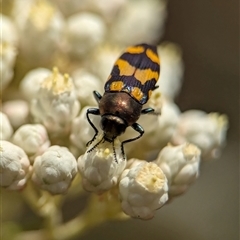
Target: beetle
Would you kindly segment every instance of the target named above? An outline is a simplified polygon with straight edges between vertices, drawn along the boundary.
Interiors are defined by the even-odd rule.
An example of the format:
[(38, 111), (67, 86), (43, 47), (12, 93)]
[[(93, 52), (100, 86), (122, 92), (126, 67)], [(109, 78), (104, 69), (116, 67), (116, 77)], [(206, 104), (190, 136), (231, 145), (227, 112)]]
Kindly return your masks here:
[(103, 96), (96, 91), (92, 92), (98, 104), (99, 108), (89, 108), (86, 113), (87, 120), (91, 126), (95, 131), (95, 134), (92, 139), (87, 145), (88, 146), (95, 140), (98, 133), (98, 130), (90, 119), (89, 115), (92, 114), (101, 116), (100, 126), (103, 131), (103, 139), (94, 146), (88, 152), (92, 151), (95, 147), (103, 141), (107, 141), (113, 144), (114, 155), (115, 154), (114, 145), (114, 140), (125, 132), (126, 128), (130, 126), (140, 135), (126, 140), (124, 140), (121, 144), (122, 153), (124, 157), (124, 151), (123, 144), (134, 141), (140, 138), (144, 133), (144, 129), (137, 122), (141, 114), (147, 114), (155, 111), (150, 107), (142, 109), (144, 104), (148, 101), (153, 91), (157, 88), (156, 84), (159, 78), (160, 68), (160, 61), (158, 55), (156, 46), (145, 44), (138, 44), (127, 48), (123, 54), (117, 59), (107, 80), (104, 87), (105, 91)]

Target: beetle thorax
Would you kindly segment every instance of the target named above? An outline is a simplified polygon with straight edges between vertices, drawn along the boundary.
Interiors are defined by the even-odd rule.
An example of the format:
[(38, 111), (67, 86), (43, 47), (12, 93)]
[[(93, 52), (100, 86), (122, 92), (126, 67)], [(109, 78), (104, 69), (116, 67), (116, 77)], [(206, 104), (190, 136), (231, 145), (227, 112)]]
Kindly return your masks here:
[(103, 95), (103, 96), (99, 103), (100, 114), (102, 117), (108, 115), (116, 116), (117, 117), (121, 119), (125, 122), (127, 126), (131, 126), (134, 123), (139, 119), (141, 113), (142, 105), (132, 98), (128, 93), (124, 92), (108, 92)]

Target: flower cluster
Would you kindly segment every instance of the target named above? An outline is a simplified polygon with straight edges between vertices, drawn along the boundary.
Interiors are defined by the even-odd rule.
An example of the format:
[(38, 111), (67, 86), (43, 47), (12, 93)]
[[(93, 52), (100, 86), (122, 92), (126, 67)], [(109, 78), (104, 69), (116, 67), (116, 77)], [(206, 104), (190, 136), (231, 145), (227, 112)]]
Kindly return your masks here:
[[(131, 143), (122, 146), (122, 141), (135, 137), (136, 133), (129, 129), (123, 135), (111, 142), (106, 141), (100, 128), (100, 116), (92, 116), (91, 120), (99, 131), (95, 139), (86, 147), (87, 143), (92, 139), (95, 133), (86, 116), (87, 109), (97, 105), (92, 93), (95, 89), (103, 94), (104, 84), (110, 72), (114, 62), (126, 46), (143, 42), (151, 44), (158, 41), (161, 37), (166, 16), (166, 0), (139, 1), (129, 0), (98, 1), (33, 0), (20, 1), (14, 0), (2, 18), (1, 63), (1, 95), (2, 99), (0, 157), (0, 183), (3, 189), (29, 191), (28, 186), (32, 185), (41, 197), (47, 192), (52, 196), (66, 194), (71, 187), (80, 189), (80, 185), (97, 198), (89, 212), (93, 209), (102, 213), (94, 212), (94, 219), (101, 216), (122, 217), (122, 213), (134, 218), (151, 219), (159, 208), (174, 198), (186, 192), (199, 175), (200, 161), (208, 160), (218, 157), (225, 142), (228, 121), (225, 115), (217, 113), (206, 113), (199, 110), (190, 110), (182, 113), (174, 101), (180, 90), (184, 71), (181, 50), (176, 44), (167, 42), (159, 44), (157, 48), (161, 61), (161, 70), (158, 89), (154, 91), (147, 105), (155, 109), (155, 114), (142, 115), (138, 122), (144, 129), (145, 133), (140, 139)], [(37, 199), (34, 209), (40, 209)], [(54, 234), (58, 234), (58, 228)]]

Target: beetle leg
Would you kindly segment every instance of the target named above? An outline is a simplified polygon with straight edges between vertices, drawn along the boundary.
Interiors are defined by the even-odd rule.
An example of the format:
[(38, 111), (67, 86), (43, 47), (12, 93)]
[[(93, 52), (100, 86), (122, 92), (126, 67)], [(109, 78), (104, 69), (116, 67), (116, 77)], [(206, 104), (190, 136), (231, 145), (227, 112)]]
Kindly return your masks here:
[(89, 114), (98, 115), (100, 115), (100, 110), (97, 108), (89, 108), (88, 110), (87, 108), (86, 116), (88, 121), (91, 126), (95, 131), (94, 137), (86, 144), (88, 146), (94, 141), (98, 133), (98, 130), (92, 122), (89, 117)]
[(141, 125), (140, 125), (137, 123), (133, 123), (131, 127), (141, 135), (138, 135), (137, 137), (126, 140), (121, 143), (123, 144), (134, 141), (138, 139), (144, 134), (144, 130)]
[(137, 136), (137, 137), (126, 140), (122, 142), (121, 147), (122, 152), (123, 156), (125, 156), (124, 149), (123, 145), (129, 142), (135, 141), (136, 140), (140, 138), (144, 134), (144, 130), (141, 125), (137, 124), (139, 123), (133, 123), (131, 127), (140, 134)]
[(153, 115), (159, 115), (162, 113), (160, 111), (158, 112), (155, 111), (155, 109), (149, 107), (149, 108), (142, 109), (141, 114), (148, 114), (149, 113)]
[(146, 114), (151, 113), (155, 111), (154, 109), (149, 107), (150, 108), (146, 108), (141, 110), (141, 114)]
[(99, 104), (99, 100), (100, 101), (102, 97), (100, 93), (96, 91), (93, 91), (93, 94), (95, 99)]
[(86, 152), (88, 153), (95, 149), (100, 143), (104, 142), (104, 135), (103, 138), (90, 149)]
[[(113, 152), (116, 163), (118, 163), (116, 155), (116, 152), (114, 142), (115, 139), (113, 137), (112, 142), (112, 144)], [(122, 148), (121, 147), (121, 149), (122, 149)], [(123, 154), (123, 156), (124, 156), (124, 155)]]

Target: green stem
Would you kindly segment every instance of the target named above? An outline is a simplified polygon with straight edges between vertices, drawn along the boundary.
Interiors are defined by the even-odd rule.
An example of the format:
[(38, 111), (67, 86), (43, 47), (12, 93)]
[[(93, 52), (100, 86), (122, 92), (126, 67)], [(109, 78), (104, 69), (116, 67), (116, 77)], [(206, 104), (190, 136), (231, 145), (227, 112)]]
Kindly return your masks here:
[[(37, 191), (35, 187), (34, 189), (33, 182), (29, 181), (25, 189), (23, 190), (22, 194), (25, 200), (36, 214), (44, 218), (46, 227), (46, 232), (45, 230), (43, 236), (45, 236), (45, 239), (51, 239), (55, 240), (56, 239), (54, 230), (57, 226), (61, 224), (62, 220), (62, 218), (61, 214), (59, 210), (59, 205), (61, 204), (62, 200), (62, 196), (53, 196), (48, 193), (49, 192)], [(33, 232), (31, 232), (31, 234), (36, 234)], [(47, 238), (46, 237), (45, 235), (47, 235)]]
[(89, 201), (88, 206), (85, 211), (81, 213), (75, 218), (66, 223), (62, 224), (55, 224), (56, 216), (53, 215), (57, 214), (53, 210), (49, 216), (48, 230), (44, 230), (46, 229), (36, 231), (24, 232), (14, 240), (26, 240), (30, 239), (45, 240), (45, 239), (52, 240), (64, 240), (71, 239), (78, 236), (82, 235), (85, 231), (89, 229), (99, 225), (111, 219), (126, 219), (126, 216), (122, 214), (120, 207), (119, 202), (117, 198), (114, 194), (108, 192), (108, 193), (101, 195), (100, 197), (92, 193), (91, 199)]
[(39, 215), (39, 200), (40, 196), (39, 192), (36, 191), (36, 188), (34, 188), (33, 183), (30, 181), (29, 180), (26, 186), (22, 192), (22, 195), (24, 199), (28, 204), (33, 211), (37, 214)]

